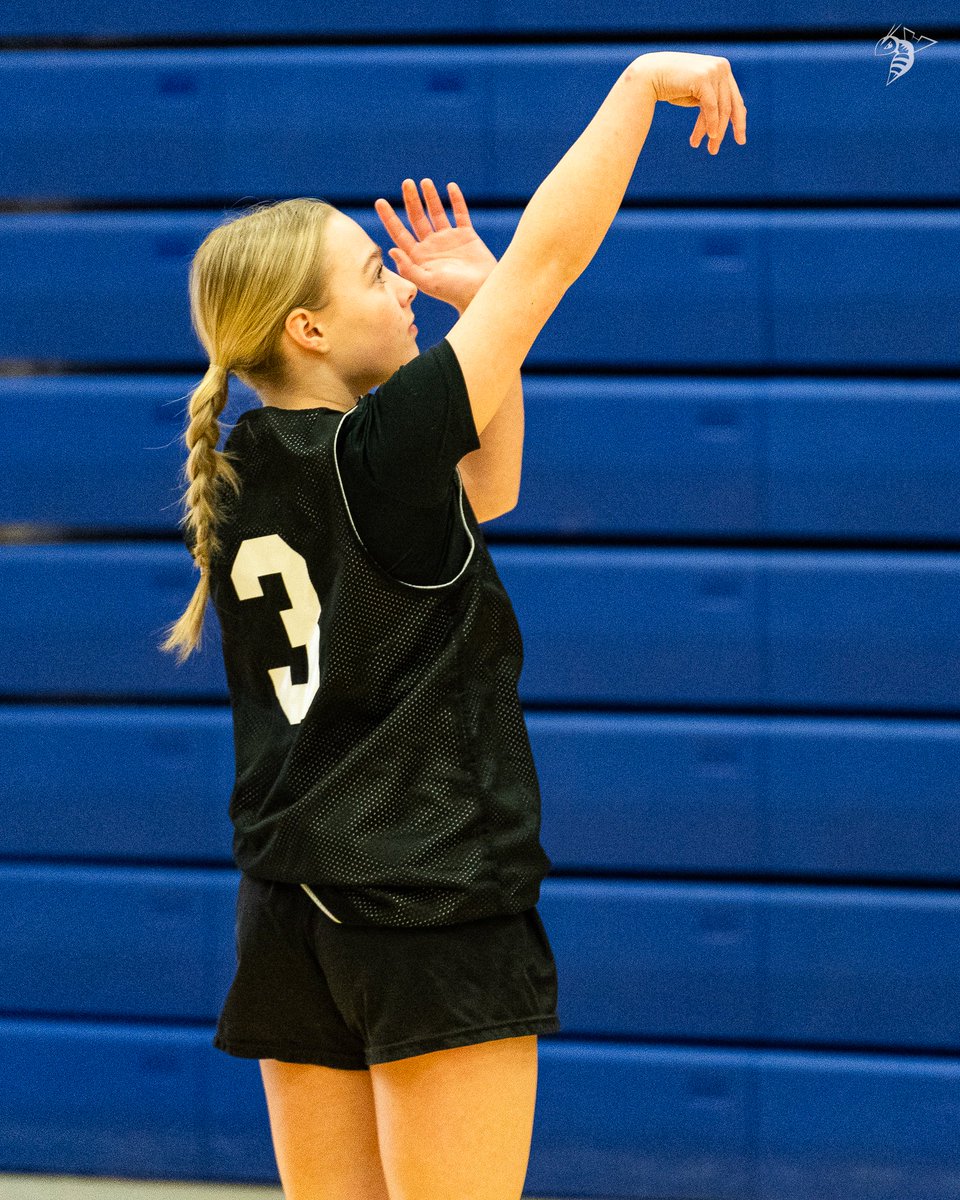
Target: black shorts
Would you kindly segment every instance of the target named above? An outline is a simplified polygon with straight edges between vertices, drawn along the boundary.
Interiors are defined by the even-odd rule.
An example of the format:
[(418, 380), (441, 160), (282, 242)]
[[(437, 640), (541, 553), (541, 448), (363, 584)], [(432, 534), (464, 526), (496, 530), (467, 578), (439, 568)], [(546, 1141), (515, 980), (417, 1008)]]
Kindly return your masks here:
[(537, 909), (446, 926), (411, 928), (343, 925), (329, 918), (298, 884), (261, 880), (242, 872), (237, 897), (236, 947), (238, 967), (218, 1020), (213, 1046), (235, 1056), (356, 1069), (442, 1049), (531, 1034), (559, 1031), (557, 972), (552, 950)]

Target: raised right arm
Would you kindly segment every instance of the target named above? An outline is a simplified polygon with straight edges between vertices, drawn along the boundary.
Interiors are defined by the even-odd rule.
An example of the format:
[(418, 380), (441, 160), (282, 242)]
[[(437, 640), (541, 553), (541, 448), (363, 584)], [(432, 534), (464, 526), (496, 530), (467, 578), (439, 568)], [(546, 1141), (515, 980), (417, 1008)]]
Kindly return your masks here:
[(538, 188), (524, 210), (508, 248), (471, 303), (447, 335), (463, 371), (478, 434), (482, 433), (505, 397), (536, 338), (566, 292), (591, 261), (620, 207), (653, 119), (656, 101), (651, 84), (630, 64), (619, 77), (588, 126)]
[(745, 108), (726, 58), (677, 52), (655, 52), (635, 59), (620, 75), (590, 123), (530, 199), (503, 256), (447, 336), (462, 369), (478, 434), (485, 428), (508, 393), (534, 341), (567, 290), (591, 262), (620, 207), (650, 127), (658, 98), (685, 106), (700, 105), (701, 113), (690, 144), (709, 131), (711, 148), (720, 142), (731, 114), (738, 141), (745, 143)]

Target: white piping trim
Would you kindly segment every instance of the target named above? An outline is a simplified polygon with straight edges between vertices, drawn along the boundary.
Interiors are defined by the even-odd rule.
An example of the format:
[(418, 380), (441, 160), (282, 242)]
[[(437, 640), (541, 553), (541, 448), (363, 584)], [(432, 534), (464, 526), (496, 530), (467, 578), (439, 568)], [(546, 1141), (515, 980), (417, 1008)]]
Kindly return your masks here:
[(305, 883), (301, 883), (300, 885), (310, 897), (325, 914), (337, 923), (343, 923), (340, 919), (336, 918), (319, 900), (310, 888)]
[[(459, 579), (466, 570), (472, 559), (475, 548), (475, 540), (464, 515), (463, 506), (463, 485), (458, 466), (455, 469), (459, 486), (459, 503), (461, 520), (470, 540), (470, 550), (462, 568), (454, 578), (446, 583), (434, 584), (418, 584), (397, 579), (388, 573), (378, 562), (381, 571), (390, 578), (402, 586), (427, 590), (434, 590), (449, 587)], [(359, 542), (371, 559), (376, 560), (369, 550), (364, 544), (353, 520), (347, 500), (337, 460), (337, 441), (340, 429), (345, 419), (356, 411), (357, 405), (346, 411), (338, 424), (333, 441), (333, 460), (346, 512)]]

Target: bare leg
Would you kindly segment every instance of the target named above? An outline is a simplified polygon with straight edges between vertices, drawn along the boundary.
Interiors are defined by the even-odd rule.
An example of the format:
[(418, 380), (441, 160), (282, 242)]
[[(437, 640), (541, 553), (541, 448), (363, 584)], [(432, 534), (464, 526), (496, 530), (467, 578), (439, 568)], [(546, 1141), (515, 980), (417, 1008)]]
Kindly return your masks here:
[(437, 1051), (370, 1067), (383, 1166), (391, 1200), (520, 1200), (527, 1171), (534, 1118), (538, 1067), (536, 1034)]
[(380, 1161), (373, 1090), (369, 1070), (342, 1070), (307, 1064), (294, 1064), (263, 1058), (260, 1063), (269, 1114), (272, 1139), (285, 1200), (390, 1200)]

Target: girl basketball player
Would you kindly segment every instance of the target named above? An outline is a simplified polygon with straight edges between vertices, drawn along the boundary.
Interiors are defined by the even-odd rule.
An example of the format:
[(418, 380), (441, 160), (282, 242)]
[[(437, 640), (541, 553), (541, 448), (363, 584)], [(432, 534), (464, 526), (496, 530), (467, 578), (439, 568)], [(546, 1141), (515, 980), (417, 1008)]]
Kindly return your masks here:
[[(523, 423), (519, 373), (530, 348), (566, 291), (589, 264), (618, 211), (659, 101), (701, 108), (689, 142), (717, 154), (729, 121), (744, 145), (747, 113), (726, 58), (661, 51), (641, 55), (622, 72), (587, 128), (532, 196), (499, 263), (473, 230), (462, 193), (451, 183), (452, 227), (431, 181), (422, 181), (429, 218), (410, 179), (403, 186), (413, 237), (384, 199), (375, 208), (396, 245), (391, 273), (362, 227), (328, 203), (304, 198), (259, 206), (211, 230), (196, 252), (190, 271), (191, 318), (211, 364), (189, 401), (184, 526), (201, 581), (162, 647), (185, 659), (199, 643), (207, 599), (213, 599), (220, 627), (234, 731), (236, 778), (230, 804), (237, 867), (236, 974), (219, 1017), (214, 1046), (259, 1061), (285, 1200), (518, 1200), (527, 1172), (537, 1085), (537, 1035), (558, 1030), (556, 964), (535, 904), (551, 863), (540, 845), (540, 795), (517, 690), (522, 663), (521, 632), (478, 525), (517, 503)], [(438, 345), (419, 351), (412, 302), (420, 290), (457, 308), (459, 319)], [(261, 405), (241, 415), (218, 454), (219, 424), (231, 371), (257, 392)]]

